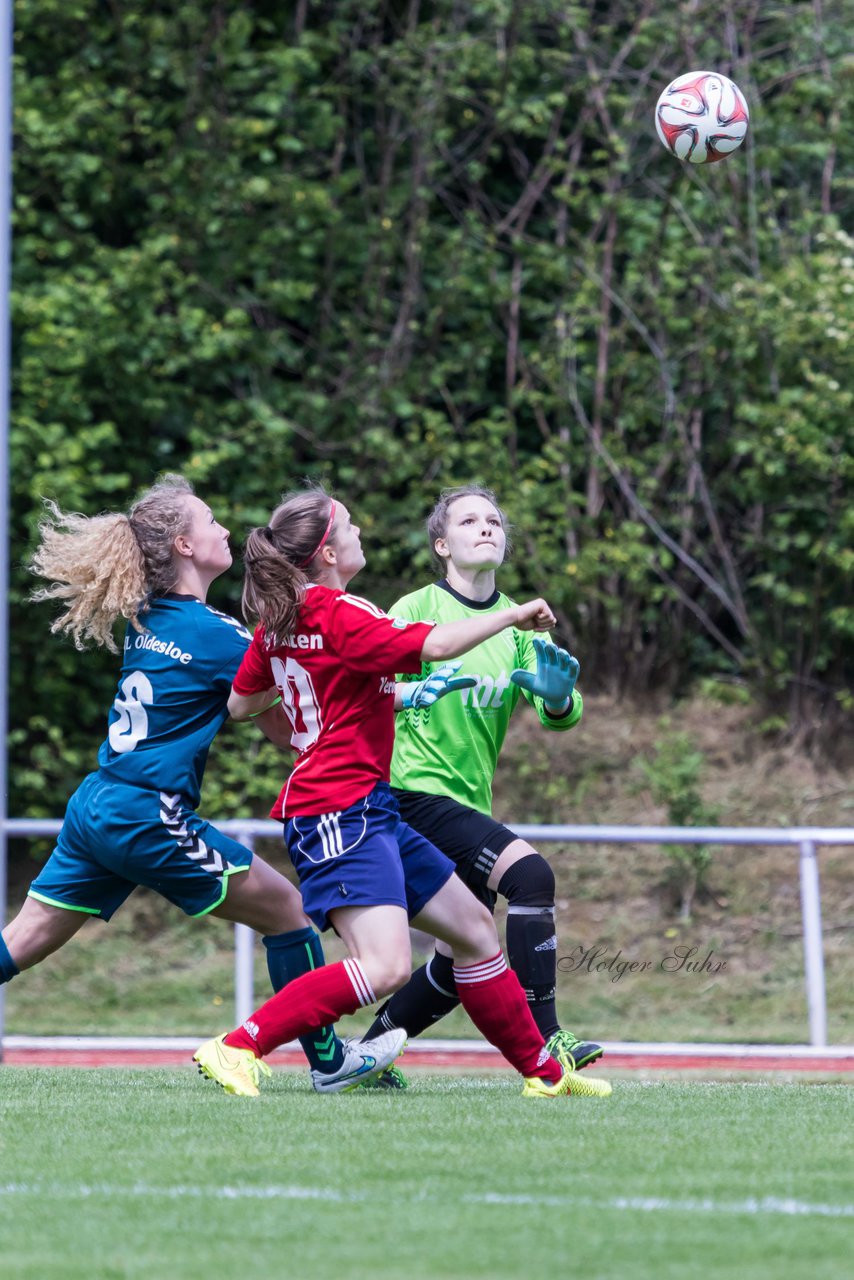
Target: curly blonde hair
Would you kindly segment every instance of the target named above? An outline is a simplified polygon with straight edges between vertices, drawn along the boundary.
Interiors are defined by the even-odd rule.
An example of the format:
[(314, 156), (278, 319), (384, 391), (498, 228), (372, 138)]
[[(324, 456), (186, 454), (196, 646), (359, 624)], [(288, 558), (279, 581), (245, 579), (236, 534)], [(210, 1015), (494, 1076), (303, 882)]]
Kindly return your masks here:
[(106, 513), (94, 517), (62, 512), (55, 502), (45, 499), (47, 516), (40, 524), (40, 542), (28, 568), (51, 583), (31, 593), (34, 601), (61, 599), (67, 610), (53, 621), (50, 631), (69, 633), (78, 649), (83, 649), (89, 641), (117, 653), (112, 627), (120, 616), (139, 631), (144, 630), (138, 616), (147, 606), (147, 597), (166, 593), (177, 581), (173, 551), (175, 537), (189, 532), (192, 519), (186, 500), (194, 491), (185, 478), (172, 473), (165, 475), (140, 497), (127, 513)]

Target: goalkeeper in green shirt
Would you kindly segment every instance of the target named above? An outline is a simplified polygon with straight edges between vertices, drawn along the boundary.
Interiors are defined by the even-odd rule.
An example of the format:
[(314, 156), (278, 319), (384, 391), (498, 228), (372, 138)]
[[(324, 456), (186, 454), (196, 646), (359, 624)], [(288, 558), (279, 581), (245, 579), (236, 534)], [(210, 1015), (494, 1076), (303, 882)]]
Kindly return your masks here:
[[(492, 818), (492, 782), (511, 714), (522, 696), (533, 705), (545, 729), (567, 731), (582, 718), (582, 699), (575, 686), (580, 664), (548, 639), (509, 629), (469, 652), (460, 663), (425, 665), (420, 675), (397, 684), (397, 716), (391, 782), (403, 819), (455, 861), (459, 877), (492, 909), (500, 893), (508, 902), (506, 940), (509, 963), (517, 974), (548, 1050), (570, 1070), (583, 1068), (603, 1055), (601, 1046), (581, 1040), (558, 1024), (555, 1003), (556, 984), (555, 879), (549, 863), (536, 849)], [(398, 619), (448, 622), (506, 608), (511, 602), (495, 588), (495, 575), (507, 550), (507, 522), (491, 491), (470, 485), (444, 492), (428, 518), (427, 531), (442, 580), (403, 597), (388, 612)], [(458, 1005), (451, 954), (440, 942), (433, 957), (380, 1010), (366, 1040), (394, 1027), (404, 1027), (413, 1038)], [(378, 1083), (404, 1088), (399, 1072), (386, 1072)]]

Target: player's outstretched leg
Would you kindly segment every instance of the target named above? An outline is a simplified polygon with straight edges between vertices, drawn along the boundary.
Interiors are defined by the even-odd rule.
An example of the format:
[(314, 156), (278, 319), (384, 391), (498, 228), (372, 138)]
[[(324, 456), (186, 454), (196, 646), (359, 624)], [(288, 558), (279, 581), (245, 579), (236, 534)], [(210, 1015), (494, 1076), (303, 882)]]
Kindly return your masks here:
[[(507, 899), (507, 958), (524, 991), (530, 1010), (551, 1054), (567, 1071), (580, 1071), (604, 1054), (600, 1044), (584, 1040), (559, 1024), (555, 1004), (557, 945), (554, 914), (555, 875), (547, 861), (523, 841), (513, 841), (503, 857), (511, 862), (503, 872), (499, 862), (494, 890)], [(438, 949), (429, 962), (414, 972), (408, 983), (383, 1004), (365, 1038), (369, 1039), (394, 1026), (405, 1028), (410, 1041), (431, 1027), (460, 1003), (453, 975), (453, 960)], [(483, 888), (493, 889), (492, 879)]]
[(508, 968), (500, 949), (492, 958), (474, 965), (455, 965), (454, 975), (463, 1005), (475, 1025), (524, 1077), (522, 1097), (596, 1096), (607, 1097), (612, 1093), (610, 1082), (588, 1078), (576, 1081), (575, 1072), (550, 1055), (532, 1017), (523, 991), (514, 972)]
[[(518, 978), (508, 966), (499, 946), (494, 922), (486, 907), (479, 903), (457, 877), (450, 878), (413, 922), (417, 927), (426, 928), (453, 949), (455, 958), (453, 974), (456, 988), (464, 1008), (477, 1028), (523, 1076), (525, 1083), (524, 1096), (556, 1097), (571, 1093), (569, 1078), (574, 1074), (548, 1053), (542, 1035), (533, 1018)], [(584, 1090), (587, 1096), (608, 1096), (612, 1089), (605, 1080)]]
[[(373, 974), (377, 989), (382, 996), (400, 982), (410, 963), (405, 909), (385, 906), (359, 909), (338, 909), (334, 925), (346, 942), (349, 920), (356, 917), (351, 936), (356, 940), (362, 931), (367, 939), (377, 936), (376, 950), (364, 966), (355, 956), (297, 977), (252, 1014), (239, 1028), (202, 1045), (193, 1057), (201, 1071), (233, 1093), (254, 1096), (258, 1091), (258, 1061), (280, 1045), (377, 1001), (377, 995), (369, 973)], [(386, 1068), (403, 1050), (406, 1038), (402, 1029), (387, 1033), (381, 1046), (363, 1050), (359, 1042), (352, 1042), (345, 1054), (345, 1064), (339, 1071), (311, 1073), (315, 1087), (324, 1092), (336, 1092), (358, 1085), (361, 1079)]]

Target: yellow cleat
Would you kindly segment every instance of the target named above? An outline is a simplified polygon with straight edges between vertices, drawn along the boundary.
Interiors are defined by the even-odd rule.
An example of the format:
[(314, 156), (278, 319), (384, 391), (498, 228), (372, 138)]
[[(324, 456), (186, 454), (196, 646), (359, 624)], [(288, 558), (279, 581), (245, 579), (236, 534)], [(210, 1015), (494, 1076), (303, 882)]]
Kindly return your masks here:
[(258, 1084), (260, 1075), (271, 1076), (271, 1071), (268, 1065), (248, 1050), (226, 1045), (224, 1034), (202, 1044), (193, 1056), (199, 1072), (216, 1082), (229, 1094), (244, 1096), (259, 1096)]
[(525, 1078), (522, 1091), (522, 1097), (536, 1097), (549, 1098), (567, 1096), (609, 1097), (613, 1090), (608, 1081), (565, 1070), (560, 1080), (553, 1084), (540, 1077)]

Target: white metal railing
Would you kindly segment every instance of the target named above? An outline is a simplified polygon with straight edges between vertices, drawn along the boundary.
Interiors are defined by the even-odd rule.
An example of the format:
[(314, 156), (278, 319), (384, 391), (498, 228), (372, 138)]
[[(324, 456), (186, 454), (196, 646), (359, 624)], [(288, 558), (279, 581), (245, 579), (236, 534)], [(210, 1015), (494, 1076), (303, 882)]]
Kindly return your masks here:
[[(524, 824), (511, 826), (517, 835), (531, 842), (653, 844), (695, 844), (787, 846), (799, 849), (800, 890), (804, 951), (804, 963), (810, 1044), (817, 1047), (827, 1046), (827, 1024), (819, 874), (817, 850), (823, 845), (854, 846), (854, 828), (815, 828), (641, 827), (618, 825), (548, 825)], [(235, 1021), (239, 1025), (253, 1009), (253, 931), (244, 925), (235, 925)], [(282, 839), (282, 825), (274, 820), (239, 819), (216, 822), (216, 827), (251, 848), (259, 837)], [(8, 837), (29, 838), (57, 835), (62, 823), (56, 819), (7, 819), (4, 824)], [(0, 1048), (2, 1044), (3, 1025), (0, 1011)]]

